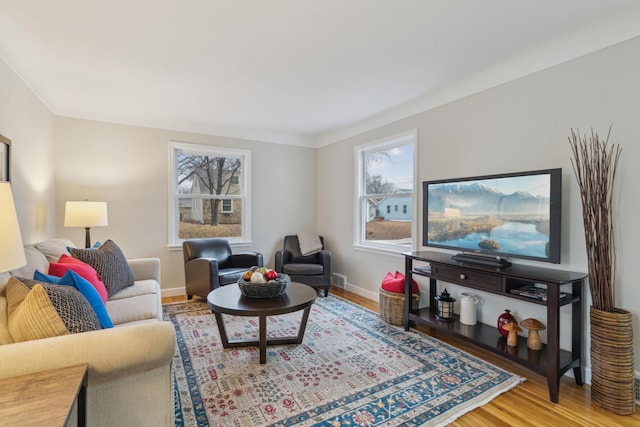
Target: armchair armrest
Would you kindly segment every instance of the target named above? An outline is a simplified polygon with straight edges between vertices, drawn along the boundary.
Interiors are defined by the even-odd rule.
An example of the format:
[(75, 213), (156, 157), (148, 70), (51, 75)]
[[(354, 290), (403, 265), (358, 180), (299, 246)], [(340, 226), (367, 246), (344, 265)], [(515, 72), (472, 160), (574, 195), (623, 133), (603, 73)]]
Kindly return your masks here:
[(256, 252), (243, 252), (239, 253), (233, 254), (229, 256), (229, 263), (230, 267), (236, 268), (247, 267), (247, 268), (252, 266), (263, 267), (263, 254)]
[(331, 274), (331, 262), (332, 254), (330, 251), (326, 250), (320, 250), (319, 255), (320, 261), (323, 266), (323, 276), (326, 278), (330, 278)]
[(284, 264), (288, 264), (290, 262), (291, 254), (288, 250), (284, 249), (276, 251), (275, 256), (275, 271), (281, 273), (283, 270), (283, 266)]
[(197, 295), (206, 297), (210, 290), (218, 287), (219, 285), (218, 279), (219, 271), (219, 265), (217, 259), (205, 258), (196, 258), (189, 261), (185, 262), (184, 266), (185, 270), (185, 277), (188, 295)]
[(140, 373), (164, 366), (170, 366), (176, 347), (175, 331), (171, 322), (159, 321), (131, 325), (83, 333), (73, 334), (31, 341), (0, 345), (0, 378), (10, 377), (84, 363), (89, 365), (88, 382), (92, 384), (106, 382), (112, 379), (128, 376), (134, 373)]
[(134, 280), (142, 280), (151, 279), (156, 280), (160, 285), (161, 275), (160, 258), (133, 258), (131, 259), (126, 259), (134, 275)]

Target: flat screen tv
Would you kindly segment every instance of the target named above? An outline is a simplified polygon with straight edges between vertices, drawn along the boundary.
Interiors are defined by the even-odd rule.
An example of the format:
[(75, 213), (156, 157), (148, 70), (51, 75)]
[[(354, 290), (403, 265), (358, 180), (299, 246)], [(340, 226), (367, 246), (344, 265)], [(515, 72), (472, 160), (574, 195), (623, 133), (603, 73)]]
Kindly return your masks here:
[(499, 267), (510, 266), (509, 258), (518, 258), (560, 264), (561, 242), (561, 195), (562, 169), (551, 169), (462, 178), (427, 181), (423, 182), (423, 246), (461, 251), (453, 258), (459, 261), (483, 264)]

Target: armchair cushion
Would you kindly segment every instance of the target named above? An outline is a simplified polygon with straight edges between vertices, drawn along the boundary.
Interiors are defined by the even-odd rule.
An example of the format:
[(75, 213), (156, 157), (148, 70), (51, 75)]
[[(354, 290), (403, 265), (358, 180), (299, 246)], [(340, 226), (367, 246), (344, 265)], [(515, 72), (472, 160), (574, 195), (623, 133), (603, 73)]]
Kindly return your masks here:
[(322, 275), (324, 270), (322, 264), (310, 264), (294, 263), (291, 263), (283, 265), (282, 272), (291, 275)]

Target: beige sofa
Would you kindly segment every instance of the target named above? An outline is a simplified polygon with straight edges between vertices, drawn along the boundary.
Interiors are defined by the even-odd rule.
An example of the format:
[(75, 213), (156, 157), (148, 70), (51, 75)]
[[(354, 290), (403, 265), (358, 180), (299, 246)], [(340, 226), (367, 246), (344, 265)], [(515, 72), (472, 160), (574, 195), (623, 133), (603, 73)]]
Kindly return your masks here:
[(160, 283), (160, 260), (153, 258), (127, 260), (134, 274), (135, 284), (111, 296), (106, 304), (106, 309), (114, 324), (114, 328), (15, 343), (8, 331), (6, 284), (11, 276), (32, 278), (36, 268), (46, 274), (49, 262), (55, 262), (72, 242), (66, 239), (53, 239), (24, 247), (28, 265), (7, 273), (0, 273), (0, 378), (4, 378), (61, 367), (84, 363), (89, 364), (87, 395), (87, 424), (91, 426), (169, 426), (173, 424), (172, 361), (176, 347), (175, 332), (171, 323), (162, 321), (162, 313)]

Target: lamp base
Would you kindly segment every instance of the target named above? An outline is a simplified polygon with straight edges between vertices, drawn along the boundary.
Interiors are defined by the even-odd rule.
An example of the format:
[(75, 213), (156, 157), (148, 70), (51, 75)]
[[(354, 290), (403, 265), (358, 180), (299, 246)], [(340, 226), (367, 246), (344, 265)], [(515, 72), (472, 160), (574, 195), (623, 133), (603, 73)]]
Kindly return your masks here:
[(91, 247), (90, 232), (90, 227), (85, 227), (86, 234), (85, 235), (85, 248), (89, 248)]

